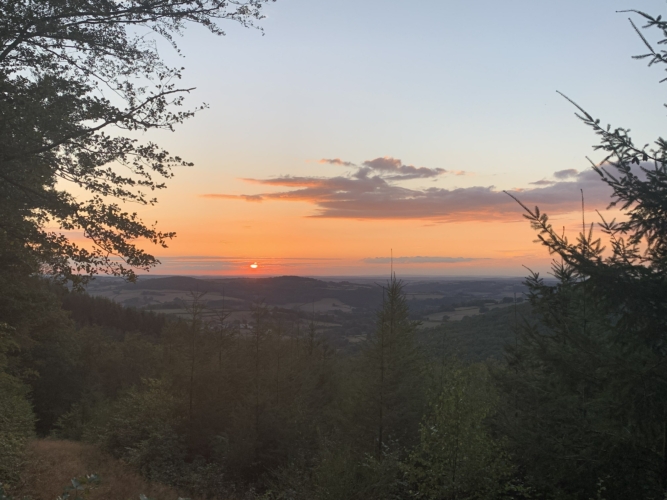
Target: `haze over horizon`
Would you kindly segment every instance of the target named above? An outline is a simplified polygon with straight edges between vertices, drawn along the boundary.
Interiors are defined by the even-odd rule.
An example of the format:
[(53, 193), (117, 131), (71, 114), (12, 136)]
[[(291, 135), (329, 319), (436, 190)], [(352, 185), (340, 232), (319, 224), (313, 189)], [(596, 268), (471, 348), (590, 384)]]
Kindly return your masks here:
[[(177, 170), (166, 191), (158, 193), (159, 205), (138, 212), (146, 220), (158, 220), (160, 229), (178, 232), (167, 250), (145, 247), (162, 261), (153, 275), (243, 275), (364, 276), (385, 275), (392, 248), (396, 273), (407, 276), (524, 276), (527, 267), (545, 272), (551, 260), (522, 215), (522, 209), (502, 190), (510, 190), (529, 206), (537, 205), (573, 238), (581, 226), (580, 189), (585, 190), (587, 222), (596, 220), (595, 209), (605, 213), (609, 194), (585, 158), (602, 159), (590, 149), (596, 138), (573, 115), (575, 108), (555, 92), (560, 90), (605, 123), (632, 129), (638, 142), (649, 142), (664, 123), (659, 73), (630, 58), (645, 49), (622, 11), (628, 4), (619, 0), (539, 2), (422, 2), (414, 9), (399, 1), (326, 2), (283, 0), (268, 6), (263, 33), (229, 25), (227, 37), (215, 37), (196, 27), (178, 42), (185, 58), (181, 59), (165, 46), (165, 58), (185, 67), (185, 85), (196, 87), (186, 101), (191, 108), (204, 101), (210, 106), (173, 132), (149, 134), (173, 153), (195, 163), (195, 168)], [(648, 11), (664, 4), (651, 0), (643, 6)]]

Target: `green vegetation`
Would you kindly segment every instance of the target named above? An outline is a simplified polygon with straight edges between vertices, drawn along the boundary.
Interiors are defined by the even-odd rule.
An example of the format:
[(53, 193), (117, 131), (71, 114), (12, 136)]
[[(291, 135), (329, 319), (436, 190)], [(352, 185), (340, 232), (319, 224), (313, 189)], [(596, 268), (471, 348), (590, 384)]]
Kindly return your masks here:
[[(137, 188), (159, 188), (150, 175), (169, 176), (169, 166), (183, 162), (152, 145), (140, 146), (128, 137), (103, 133), (107, 125), (139, 131), (171, 127), (191, 114), (173, 111), (171, 98), (180, 91), (166, 82), (180, 73), (161, 64), (156, 52), (131, 34), (130, 25), (148, 26), (169, 38), (189, 20), (218, 33), (217, 18), (247, 23), (260, 18), (261, 2), (231, 3), (213, 0), (198, 2), (4, 2), (0, 60), (2, 128), (0, 138), (0, 483), (14, 483), (26, 463), (26, 445), (35, 434), (91, 443), (155, 483), (209, 498), (317, 499), (581, 499), (663, 499), (667, 491), (667, 177), (667, 142), (658, 138), (653, 148), (635, 146), (626, 129), (604, 128), (578, 105), (579, 117), (598, 134), (607, 159), (593, 168), (614, 191), (612, 202), (625, 217), (599, 223), (610, 248), (606, 252), (587, 225), (572, 243), (537, 209), (523, 208), (544, 247), (555, 257), (552, 283), (535, 274), (527, 277), (528, 304), (475, 298), (408, 300), (403, 283), (392, 276), (381, 293), (371, 331), (343, 321), (336, 325), (356, 340), (356, 350), (333, 347), (317, 324), (345, 316), (340, 310), (317, 317), (287, 306), (319, 293), (322, 300), (352, 291), (366, 307), (378, 296), (372, 286), (329, 286), (313, 279), (284, 298), (284, 307), (270, 307), (257, 300), (267, 290), (299, 281), (295, 277), (235, 283), (248, 305), (248, 318), (231, 320), (225, 294), (210, 301), (205, 292), (220, 292), (218, 282), (178, 300), (179, 313), (169, 316), (131, 309), (63, 287), (104, 269), (134, 279), (131, 267), (145, 268), (156, 261), (133, 245), (138, 236), (163, 245), (170, 235), (148, 227), (102, 196), (151, 203)], [(468, 307), (480, 314), (454, 322), (440, 316), (438, 328), (423, 328), (411, 318), (411, 302), (424, 318)], [(93, 250), (85, 250), (45, 230), (51, 221), (68, 230), (83, 229), (94, 241)], [(69, 180), (93, 193), (94, 199), (81, 203), (56, 187), (56, 179)], [(122, 107), (93, 95), (99, 77), (119, 91)], [(127, 80), (130, 72), (159, 82), (152, 92)], [(636, 12), (661, 33), (667, 42), (667, 21)], [(667, 56), (645, 40), (651, 64), (665, 64)], [(134, 177), (122, 177), (105, 166), (114, 160), (128, 165)], [(168, 287), (180, 279), (169, 279), (137, 288)], [(77, 480), (67, 496), (87, 489)]]
[(20, 382), (21, 381), (5, 372), (7, 365), (7, 352), (16, 346), (10, 338), (11, 329), (8, 325), (0, 323), (0, 479), (0, 483), (16, 479), (21, 463), (22, 456), (28, 439), (34, 435), (34, 416), (30, 405), (27, 399), (28, 393), (28, 387)]
[(444, 320), (441, 325), (420, 331), (418, 336), (422, 344), (428, 347), (428, 351), (434, 359), (439, 359), (443, 354), (447, 356), (454, 353), (461, 359), (470, 362), (481, 362), (492, 359), (500, 361), (504, 360), (506, 346), (515, 344), (517, 337), (517, 329), (527, 320), (533, 317), (530, 305), (522, 303), (514, 306), (493, 309), (483, 314), (465, 316), (459, 321)]
[(427, 499), (454, 498), (497, 498), (510, 489), (509, 481), (513, 472), (510, 458), (504, 451), (503, 443), (492, 436), (486, 424), (497, 406), (497, 395), (484, 365), (461, 366), (451, 361), (444, 372), (440, 374), (440, 385), (431, 397), (431, 403), (419, 427), (420, 442), (413, 450), (406, 462), (406, 480), (412, 487), (413, 497)]

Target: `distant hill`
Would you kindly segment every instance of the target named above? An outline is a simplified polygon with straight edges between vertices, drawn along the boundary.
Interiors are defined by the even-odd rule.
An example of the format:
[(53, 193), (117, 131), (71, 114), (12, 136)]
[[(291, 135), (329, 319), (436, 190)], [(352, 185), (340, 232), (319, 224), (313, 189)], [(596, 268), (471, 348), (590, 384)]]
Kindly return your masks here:
[(364, 308), (375, 308), (381, 303), (382, 291), (379, 287), (371, 285), (346, 282), (332, 282), (309, 278), (293, 276), (286, 276), (266, 278), (238, 278), (204, 279), (175, 276), (171, 277), (148, 279), (143, 279), (134, 284), (125, 284), (124, 289), (156, 290), (169, 290), (224, 293), (230, 296), (250, 302), (265, 302), (276, 305), (282, 305), (298, 303), (308, 303), (327, 298), (337, 299), (353, 307)]

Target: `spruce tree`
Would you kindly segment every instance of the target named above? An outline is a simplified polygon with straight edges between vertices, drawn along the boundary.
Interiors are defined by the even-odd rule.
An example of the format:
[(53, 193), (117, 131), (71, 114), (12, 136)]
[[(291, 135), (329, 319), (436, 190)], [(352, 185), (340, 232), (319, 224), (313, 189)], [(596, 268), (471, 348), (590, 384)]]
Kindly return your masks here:
[(404, 446), (413, 442), (417, 437), (417, 429), (423, 406), (422, 365), (418, 348), (415, 341), (415, 333), (417, 324), (409, 319), (409, 309), (403, 290), (404, 284), (393, 275), (391, 279), (383, 290), (383, 307), (378, 311), (375, 331), (368, 339), (362, 356), (364, 380), (363, 392), (365, 419), (368, 431), (373, 436), (374, 450), (381, 459), (389, 442), (396, 441)]
[[(607, 127), (571, 100), (577, 109), (577, 116), (598, 135), (600, 142), (595, 148), (607, 155), (592, 167), (613, 191), (610, 207), (619, 208), (623, 215), (618, 221), (601, 218), (598, 225), (608, 243), (607, 250), (594, 235), (594, 227), (585, 225), (574, 242), (554, 228), (547, 215), (522, 205), (539, 239), (556, 258), (553, 267), (556, 285), (548, 284), (536, 272), (527, 279), (530, 301), (540, 322), (524, 325), (517, 346), (509, 351), (510, 367), (500, 379), (507, 395), (502, 425), (527, 476), (542, 488), (558, 495), (586, 499), (595, 496), (601, 480), (606, 486), (606, 498), (663, 498), (667, 487), (667, 142), (659, 137), (652, 146), (635, 146), (628, 129)], [(651, 64), (667, 63), (667, 50), (656, 51), (633, 22), (633, 25), (649, 52), (636, 58), (648, 58)], [(632, 11), (646, 21), (644, 28), (658, 29), (663, 34), (658, 46), (667, 44), (667, 22), (642, 12)]]

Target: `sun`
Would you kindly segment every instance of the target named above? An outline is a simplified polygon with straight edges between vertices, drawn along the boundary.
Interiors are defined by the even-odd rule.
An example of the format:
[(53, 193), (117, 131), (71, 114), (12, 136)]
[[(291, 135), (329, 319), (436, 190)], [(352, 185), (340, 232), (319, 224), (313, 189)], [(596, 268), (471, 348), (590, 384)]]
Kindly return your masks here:
[(258, 262), (255, 262), (249, 266), (251, 267), (249, 268), (256, 269), (260, 266), (256, 263)]

